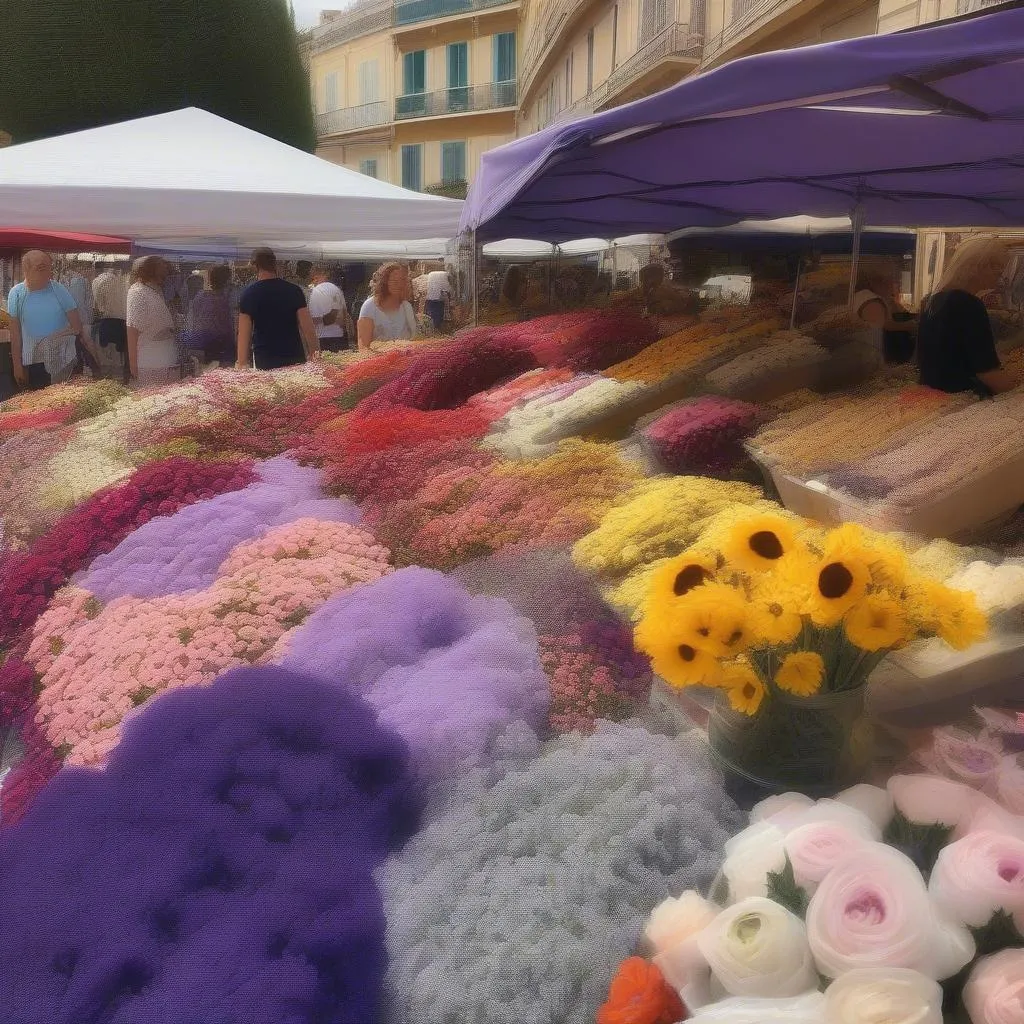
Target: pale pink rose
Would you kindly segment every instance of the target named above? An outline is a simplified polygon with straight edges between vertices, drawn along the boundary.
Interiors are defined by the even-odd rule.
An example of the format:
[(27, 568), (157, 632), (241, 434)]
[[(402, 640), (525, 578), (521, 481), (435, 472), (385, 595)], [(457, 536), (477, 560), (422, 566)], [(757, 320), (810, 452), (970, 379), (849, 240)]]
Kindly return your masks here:
[(872, 821), (877, 828), (883, 831), (893, 818), (894, 804), (891, 794), (884, 788), (867, 784), (858, 784), (838, 794), (835, 798), (837, 802), (846, 804), (858, 810)]
[(1016, 815), (1024, 815), (1024, 769), (1018, 756), (1003, 757), (995, 776), (994, 791), (997, 800), (1008, 811)]
[(929, 882), (929, 890), (936, 907), (950, 919), (976, 928), (984, 926), (1000, 910), (1016, 915), (1024, 915), (1024, 841), (993, 831), (977, 831), (945, 847), (940, 853)]
[(893, 798), (896, 809), (912, 822), (924, 825), (936, 824), (954, 828), (970, 813), (978, 798), (977, 792), (969, 786), (932, 775), (898, 775), (889, 779), (888, 789)]
[(667, 899), (653, 911), (645, 930), (646, 937), (656, 953), (653, 960), (669, 983), (679, 992), (686, 1005), (692, 1009), (710, 1002), (710, 969), (697, 944), (697, 937), (717, 916), (719, 909), (694, 891), (688, 891), (676, 899)]
[(767, 896), (768, 874), (783, 871), (786, 858), (783, 830), (768, 822), (760, 822), (751, 825), (725, 844), (725, 860), (721, 872), (729, 888), (729, 900), (733, 902), (753, 896)]
[(976, 806), (970, 814), (964, 818), (954, 833), (954, 839), (959, 839), (974, 833), (988, 831), (996, 832), (1019, 839), (1024, 841), (1024, 816), (1013, 814), (982, 794), (978, 794)]
[(850, 971), (833, 982), (825, 992), (825, 1020), (830, 1024), (943, 1024), (942, 1009), (943, 991), (936, 981), (915, 971), (898, 968), (872, 968)]
[(813, 806), (814, 801), (802, 793), (789, 792), (768, 797), (756, 804), (750, 812), (750, 823), (767, 822), (773, 824), (787, 821), (793, 813), (799, 813)]
[(985, 734), (977, 736), (963, 730), (951, 727), (935, 730), (931, 749), (920, 756), (929, 771), (966, 784), (978, 789), (983, 788), (996, 773), (1002, 753), (997, 742)]
[(853, 851), (871, 841), (871, 837), (850, 829), (846, 824), (827, 820), (810, 823), (797, 827), (786, 836), (785, 848), (793, 869), (796, 883), (812, 893), (830, 871)]
[(1006, 950), (980, 960), (974, 966), (963, 993), (964, 1003), (969, 1013), (972, 1024), (1020, 1024), (1024, 1019), (1024, 949), (1015, 948)]
[(835, 979), (848, 971), (861, 968), (892, 967), (913, 969), (938, 981), (953, 976), (974, 957), (975, 944), (967, 930), (938, 916), (918, 869), (903, 853), (880, 843), (861, 846), (830, 870), (811, 899), (806, 918), (808, 941), (821, 974)]

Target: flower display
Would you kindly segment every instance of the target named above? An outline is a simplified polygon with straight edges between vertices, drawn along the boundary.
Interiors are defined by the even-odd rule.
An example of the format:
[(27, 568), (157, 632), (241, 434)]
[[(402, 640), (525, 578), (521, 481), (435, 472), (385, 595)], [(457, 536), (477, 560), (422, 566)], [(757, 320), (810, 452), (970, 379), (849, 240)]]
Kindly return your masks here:
[(169, 514), (194, 501), (246, 486), (253, 478), (249, 463), (229, 462), (202, 463), (173, 458), (138, 469), (125, 484), (101, 491), (62, 518), (24, 554), (14, 558), (0, 587), (0, 644), (13, 640), (22, 631), (28, 629), (45, 608), (49, 598), (95, 555), (111, 550), (123, 537), (156, 516)]
[(1024, 935), (1024, 840), (990, 831), (973, 832), (943, 848), (938, 857), (929, 882), (929, 889), (933, 902), (948, 918), (975, 928), (987, 925), (996, 914), (1002, 912), (1014, 918), (1019, 932)]
[(993, 956), (981, 959), (973, 969), (964, 990), (964, 999), (972, 1024), (1012, 1024), (1020, 1015), (1021, 1001), (1024, 996), (1024, 949), (1002, 950)]
[(760, 410), (755, 406), (735, 400), (706, 396), (685, 403), (660, 416), (644, 429), (643, 436), (650, 445), (660, 463), (672, 472), (680, 474), (692, 473), (719, 476), (730, 474), (743, 457), (742, 442), (753, 433), (760, 419)]
[(803, 382), (809, 370), (828, 361), (830, 353), (811, 339), (799, 336), (791, 337), (788, 332), (778, 332), (765, 339), (765, 344), (750, 351), (742, 353), (723, 365), (707, 372), (705, 380), (712, 389), (724, 395), (743, 396), (769, 386), (776, 392), (791, 390)]
[(656, 966), (639, 957), (632, 957), (623, 962), (611, 984), (607, 1001), (598, 1009), (597, 1024), (675, 1024), (685, 1018), (686, 1010), (675, 990), (667, 984)]
[(7, 954), (0, 966), (0, 995), (10, 1024), (123, 1016), (150, 1021), (180, 1020), (184, 1005), (201, 1018), (240, 1014), (255, 1024), (330, 1019), (375, 1020), (382, 1009), (386, 925), (372, 871), (416, 828), (418, 809), (405, 774), (405, 749), (355, 696), (278, 669), (248, 669), (225, 676), (209, 688), (183, 690), (157, 701), (136, 720), (106, 770), (65, 769), (17, 827), (0, 832), (0, 856), (5, 882), (0, 893), (0, 935)]
[(367, 532), (345, 524), (300, 519), (235, 546), (219, 567), (216, 581), (204, 591), (149, 598), (120, 597), (105, 605), (84, 589), (69, 587), (36, 624), (27, 659), (42, 677), (37, 718), (52, 743), (63, 750), (71, 764), (93, 764), (103, 760), (119, 741), (121, 723), (132, 710), (165, 689), (207, 683), (228, 668), (255, 662), (266, 654), (286, 631), (297, 626), (332, 595), (353, 584), (373, 580), (389, 571), (388, 554)]

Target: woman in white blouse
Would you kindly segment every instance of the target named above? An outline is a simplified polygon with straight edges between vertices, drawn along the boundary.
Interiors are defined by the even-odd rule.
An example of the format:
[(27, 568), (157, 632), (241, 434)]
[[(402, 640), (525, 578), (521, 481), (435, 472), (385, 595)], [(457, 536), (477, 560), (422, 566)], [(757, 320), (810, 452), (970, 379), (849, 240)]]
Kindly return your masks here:
[(375, 274), (371, 283), (371, 295), (362, 305), (357, 326), (358, 344), (359, 351), (369, 351), (372, 341), (410, 340), (417, 336), (416, 318), (411, 304), (408, 300), (410, 283), (408, 267), (396, 262), (384, 264)]
[(146, 256), (133, 263), (132, 282), (127, 295), (127, 328), (130, 375), (141, 386), (166, 384), (181, 378), (181, 363), (173, 316), (164, 297), (164, 287), (170, 268), (160, 256)]

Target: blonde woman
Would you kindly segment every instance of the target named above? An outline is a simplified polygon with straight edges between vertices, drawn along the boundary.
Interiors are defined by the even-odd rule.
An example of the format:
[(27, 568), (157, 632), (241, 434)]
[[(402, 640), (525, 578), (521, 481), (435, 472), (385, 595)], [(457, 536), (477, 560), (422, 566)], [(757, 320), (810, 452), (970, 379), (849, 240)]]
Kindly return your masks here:
[(132, 283), (127, 295), (126, 314), (130, 376), (142, 387), (170, 383), (181, 378), (180, 359), (173, 315), (164, 296), (164, 288), (170, 269), (165, 260), (158, 256), (147, 256), (135, 261), (132, 272)]
[(981, 296), (997, 287), (1008, 263), (1009, 253), (1005, 245), (997, 239), (989, 236), (978, 236), (965, 241), (954, 254), (933, 295), (928, 298), (922, 310), (918, 331), (918, 360), (921, 384), (950, 393), (974, 391), (984, 398), (1011, 390), (1019, 383), (1012, 374), (1003, 369), (996, 351), (993, 333), (987, 310)]
[(411, 284), (407, 267), (393, 261), (380, 267), (371, 281), (371, 294), (362, 305), (357, 326), (358, 346), (360, 351), (369, 351), (371, 343), (375, 341), (408, 340), (417, 337), (417, 328), (415, 314), (408, 298)]

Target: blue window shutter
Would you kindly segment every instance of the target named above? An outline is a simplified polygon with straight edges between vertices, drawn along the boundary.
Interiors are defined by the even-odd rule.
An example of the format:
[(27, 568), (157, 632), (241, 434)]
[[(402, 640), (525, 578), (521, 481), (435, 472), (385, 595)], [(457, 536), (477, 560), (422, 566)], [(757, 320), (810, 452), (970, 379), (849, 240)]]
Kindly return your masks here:
[(456, 141), (454, 142), (442, 142), (441, 147), (442, 177), (443, 183), (466, 181), (466, 141)]
[(498, 82), (505, 82), (514, 80), (516, 76), (516, 37), (515, 32), (499, 33), (493, 37), (493, 81)]
[(416, 191), (420, 191), (422, 187), (422, 147), (418, 144), (413, 145), (403, 145), (401, 150), (402, 164), (402, 187)]

